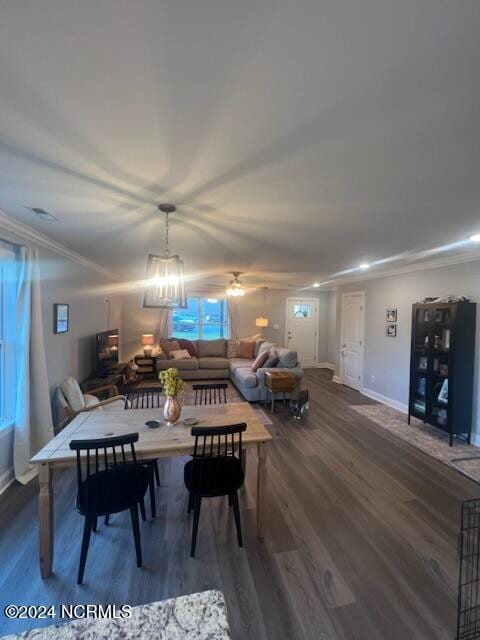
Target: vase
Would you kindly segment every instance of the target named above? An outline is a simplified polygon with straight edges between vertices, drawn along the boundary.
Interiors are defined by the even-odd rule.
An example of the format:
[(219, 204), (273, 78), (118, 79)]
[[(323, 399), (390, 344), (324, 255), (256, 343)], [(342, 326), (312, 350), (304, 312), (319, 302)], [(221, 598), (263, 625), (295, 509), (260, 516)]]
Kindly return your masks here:
[(167, 426), (172, 426), (179, 420), (181, 413), (181, 405), (179, 401), (176, 397), (172, 397), (168, 396), (165, 403), (164, 408), (164, 417), (167, 422)]

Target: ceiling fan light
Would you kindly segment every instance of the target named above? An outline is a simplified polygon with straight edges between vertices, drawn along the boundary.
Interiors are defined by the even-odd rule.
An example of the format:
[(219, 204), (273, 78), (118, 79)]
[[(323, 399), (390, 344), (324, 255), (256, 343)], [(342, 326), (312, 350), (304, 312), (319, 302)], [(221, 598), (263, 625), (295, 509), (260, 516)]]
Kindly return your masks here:
[(242, 283), (238, 278), (239, 272), (234, 272), (231, 274), (235, 277), (230, 281), (229, 286), (226, 291), (227, 295), (233, 297), (240, 297), (245, 295), (245, 290)]
[(241, 297), (245, 295), (245, 291), (242, 285), (238, 285), (231, 285), (227, 290), (227, 295), (231, 296), (232, 297)]

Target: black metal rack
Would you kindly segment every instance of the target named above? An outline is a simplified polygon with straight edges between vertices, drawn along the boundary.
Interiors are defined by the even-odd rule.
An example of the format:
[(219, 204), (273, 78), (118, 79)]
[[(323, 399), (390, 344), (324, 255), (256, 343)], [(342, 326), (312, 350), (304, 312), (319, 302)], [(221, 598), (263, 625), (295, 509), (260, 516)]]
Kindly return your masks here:
[(459, 578), (456, 640), (480, 640), (480, 498), (462, 502), (461, 523), (461, 530), (459, 536)]

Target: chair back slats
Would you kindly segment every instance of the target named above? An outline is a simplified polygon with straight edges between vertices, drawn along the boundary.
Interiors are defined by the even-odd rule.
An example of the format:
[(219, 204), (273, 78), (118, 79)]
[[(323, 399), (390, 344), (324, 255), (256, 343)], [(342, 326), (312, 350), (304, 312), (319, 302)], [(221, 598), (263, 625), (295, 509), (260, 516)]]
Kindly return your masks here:
[(236, 456), (238, 450), (238, 458), (241, 465), (243, 456), (242, 445), (242, 434), (247, 428), (246, 422), (237, 424), (210, 428), (200, 427), (193, 427), (190, 434), (195, 437), (191, 475), (192, 479), (196, 473), (200, 485), (209, 485), (213, 471), (213, 465), (208, 464), (208, 460), (214, 460), (219, 461), (222, 474), (226, 469), (228, 460)]
[[(115, 468), (119, 465), (119, 458), (123, 464), (127, 462), (127, 458), (125, 450), (125, 445), (130, 445), (131, 454), (134, 462), (136, 462), (136, 457), (134, 443), (138, 441), (139, 436), (138, 432), (126, 435), (109, 437), (100, 439), (82, 440), (72, 440), (69, 445), (71, 449), (76, 451), (78, 494), (81, 501), (85, 504), (90, 504), (89, 495), (84, 493), (91, 485), (92, 493), (91, 495), (95, 500), (98, 495), (98, 473), (104, 470)], [(103, 469), (100, 463), (101, 457), (98, 453), (103, 450)], [(120, 448), (121, 454), (117, 455), (117, 448)], [(84, 482), (92, 478), (93, 482)], [(94, 462), (90, 459), (94, 455)], [(109, 461), (109, 451), (111, 459)], [(85, 469), (85, 476), (83, 472)]]
[(131, 387), (126, 389), (124, 393), (125, 399), (124, 409), (146, 409), (161, 408), (162, 404), (162, 387), (158, 386), (159, 387)]
[(203, 405), (222, 404), (227, 403), (227, 397), (226, 390), (228, 387), (228, 383), (214, 383), (210, 384), (194, 384), (193, 389), (195, 392), (195, 405)]

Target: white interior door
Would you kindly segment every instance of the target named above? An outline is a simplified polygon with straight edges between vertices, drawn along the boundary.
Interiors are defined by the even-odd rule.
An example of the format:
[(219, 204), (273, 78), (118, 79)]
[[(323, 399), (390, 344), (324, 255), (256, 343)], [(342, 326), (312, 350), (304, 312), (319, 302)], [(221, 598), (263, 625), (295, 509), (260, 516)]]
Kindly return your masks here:
[(341, 375), (343, 384), (356, 389), (361, 389), (362, 385), (363, 367), (364, 315), (364, 292), (356, 292), (342, 295), (341, 340)]
[(287, 298), (286, 321), (286, 346), (290, 349), (297, 351), (299, 360), (303, 367), (316, 367), (317, 359), (318, 306), (318, 299), (312, 298)]

